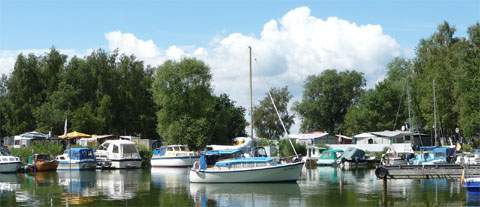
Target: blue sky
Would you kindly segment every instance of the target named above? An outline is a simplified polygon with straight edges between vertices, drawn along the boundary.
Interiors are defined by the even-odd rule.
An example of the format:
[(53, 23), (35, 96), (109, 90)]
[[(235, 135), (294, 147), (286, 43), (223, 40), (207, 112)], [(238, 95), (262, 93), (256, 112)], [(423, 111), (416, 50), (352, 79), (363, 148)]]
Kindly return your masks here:
[(458, 35), (464, 36), (467, 27), (480, 19), (480, 0), (454, 1), (437, 0), (433, 1), (332, 1), (186, 1), (112, 1), (108, 0), (98, 1), (48, 1), (0, 0), (0, 50), (17, 50), (31, 48), (47, 48), (54, 45), (58, 48), (84, 49), (106, 47), (106, 42), (103, 34), (110, 31), (119, 30), (133, 33), (143, 39), (152, 39), (160, 47), (166, 47), (171, 44), (204, 46), (208, 44), (214, 36), (224, 33), (239, 32), (246, 34), (258, 35), (264, 23), (271, 19), (275, 19), (280, 17), (291, 9), (301, 6), (307, 6), (312, 10), (312, 15), (322, 19), (327, 17), (334, 16), (360, 24), (378, 24), (382, 26), (385, 33), (396, 39), (402, 47), (414, 47), (420, 38), (429, 36), (438, 24), (445, 20), (456, 26), (458, 30)]

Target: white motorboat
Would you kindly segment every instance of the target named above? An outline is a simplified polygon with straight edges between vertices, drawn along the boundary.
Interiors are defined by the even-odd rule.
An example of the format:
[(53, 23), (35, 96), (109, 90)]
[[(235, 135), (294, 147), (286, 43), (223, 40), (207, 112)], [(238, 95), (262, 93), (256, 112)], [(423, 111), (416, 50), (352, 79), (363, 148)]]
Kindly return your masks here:
[(109, 168), (115, 168), (119, 169), (128, 168), (141, 168), (142, 160), (134, 142), (126, 140), (108, 140), (99, 146), (95, 153), (96, 159), (97, 159), (97, 163), (100, 167)]
[(96, 159), (93, 150), (88, 148), (72, 148), (65, 150), (63, 154), (56, 157), (57, 162), (58, 160), (58, 165), (57, 170), (80, 170), (95, 169), (96, 167)]
[(11, 156), (5, 148), (1, 148), (0, 146), (0, 173), (12, 173), (17, 172), (21, 165), (20, 159), (17, 157)]
[(151, 160), (151, 166), (154, 167), (191, 167), (195, 161), (198, 157), (194, 152), (189, 150), (188, 146), (184, 145), (169, 145), (167, 146), (163, 146), (159, 148), (153, 150), (153, 154)]
[(213, 151), (208, 151), (202, 154), (191, 170), (189, 178), (191, 183), (239, 183), (262, 182), (294, 182), (298, 180), (301, 175), (304, 162), (282, 163), (275, 162), (271, 157), (239, 157), (242, 154), (240, 150), (215, 150)]

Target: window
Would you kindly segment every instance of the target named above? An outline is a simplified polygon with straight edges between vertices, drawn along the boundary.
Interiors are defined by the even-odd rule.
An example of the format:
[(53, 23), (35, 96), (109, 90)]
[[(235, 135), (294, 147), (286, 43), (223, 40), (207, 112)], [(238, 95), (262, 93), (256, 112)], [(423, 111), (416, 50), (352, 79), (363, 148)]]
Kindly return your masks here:
[(123, 153), (137, 153), (137, 150), (134, 144), (124, 144), (123, 147)]
[(373, 139), (369, 138), (371, 139), (368, 139), (368, 144), (373, 144)]
[(112, 152), (115, 153), (119, 153), (119, 149), (117, 145), (113, 145), (113, 148)]

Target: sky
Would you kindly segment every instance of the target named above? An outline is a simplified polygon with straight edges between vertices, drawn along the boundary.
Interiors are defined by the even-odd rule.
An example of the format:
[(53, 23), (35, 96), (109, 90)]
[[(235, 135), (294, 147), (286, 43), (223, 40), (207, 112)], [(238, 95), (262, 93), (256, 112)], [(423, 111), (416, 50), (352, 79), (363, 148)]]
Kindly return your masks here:
[[(211, 67), (215, 93), (226, 93), (241, 106), (248, 108), (248, 45), (253, 47), (254, 92), (255, 100), (262, 98), (268, 88), (288, 86), (294, 97), (292, 103), (301, 99), (302, 87), (307, 76), (321, 73), (324, 69), (355, 70), (365, 73), (368, 87), (372, 87), (385, 76), (387, 63), (396, 57), (414, 57), (416, 44), (423, 38), (428, 38), (444, 20), (455, 26), (457, 30), (456, 35), (465, 37), (468, 26), (480, 21), (480, 0), (387, 1), (383, 0), (349, 1), (328, 0), (308, 1), (170, 1), (74, 0), (70, 1), (50, 0), (0, 0), (0, 73), (8, 74), (12, 71), (16, 56), (20, 53), (43, 54), (53, 46), (69, 56), (85, 56), (93, 50), (101, 48), (110, 51), (116, 49), (123, 53), (133, 54), (148, 65), (156, 66), (168, 59), (180, 60), (185, 57), (194, 57), (204, 61)], [(298, 131), (299, 119), (292, 131)]]

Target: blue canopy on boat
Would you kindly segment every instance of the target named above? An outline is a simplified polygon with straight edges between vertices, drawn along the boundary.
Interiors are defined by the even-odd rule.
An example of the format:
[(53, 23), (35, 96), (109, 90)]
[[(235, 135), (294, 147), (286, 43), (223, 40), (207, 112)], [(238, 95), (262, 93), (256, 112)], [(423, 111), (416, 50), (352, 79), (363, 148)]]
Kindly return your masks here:
[(436, 146), (421, 146), (419, 147), (420, 151), (431, 151), (436, 148), (438, 147)]
[(204, 152), (202, 153), (207, 156), (218, 155), (230, 155), (238, 153), (242, 152), (240, 151), (242, 150), (235, 149), (232, 149), (228, 150), (212, 150)]
[(90, 159), (95, 159), (95, 156), (93, 150), (89, 148), (70, 148), (70, 149), (65, 151), (66, 154), (68, 154), (71, 160), (75, 160)]
[(162, 147), (153, 150), (153, 155), (158, 155), (162, 156), (165, 155), (166, 151), (167, 148), (164, 146), (160, 146)]
[(222, 167), (228, 167), (236, 164), (251, 163), (267, 163), (272, 161), (272, 158), (268, 157), (252, 157), (248, 158), (240, 158), (228, 160), (220, 161), (215, 164), (215, 166)]

